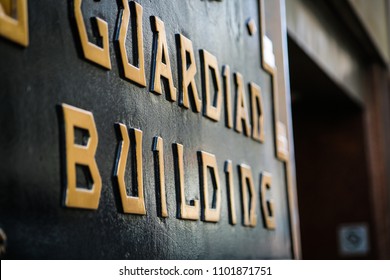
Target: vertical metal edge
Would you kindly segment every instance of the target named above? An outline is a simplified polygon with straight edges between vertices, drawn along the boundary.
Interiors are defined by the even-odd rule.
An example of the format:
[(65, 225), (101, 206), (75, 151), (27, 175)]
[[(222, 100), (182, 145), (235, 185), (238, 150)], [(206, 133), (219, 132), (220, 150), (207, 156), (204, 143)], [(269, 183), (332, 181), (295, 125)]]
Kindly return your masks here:
[(301, 247), (300, 228), (297, 191), (295, 160), (294, 143), (293, 134), (292, 119), (291, 96), (290, 89), (289, 68), (287, 44), (287, 36), (286, 13), (286, 7), (285, 0), (280, 0), (281, 29), (283, 57), (284, 66), (283, 67), (285, 78), (285, 87), (286, 109), (285, 107), (287, 118), (287, 131), (289, 147), (289, 159), (285, 162), (286, 166), (286, 171), (288, 195), (288, 199), (290, 219), (291, 235), (294, 259), (301, 259), (302, 257)]

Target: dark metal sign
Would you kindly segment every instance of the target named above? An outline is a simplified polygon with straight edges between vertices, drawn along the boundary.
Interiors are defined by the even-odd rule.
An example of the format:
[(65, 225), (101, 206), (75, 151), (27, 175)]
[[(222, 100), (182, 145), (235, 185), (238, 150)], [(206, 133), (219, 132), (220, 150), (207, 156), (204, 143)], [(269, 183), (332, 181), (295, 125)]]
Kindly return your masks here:
[[(126, 1), (49, 1), (0, 1), (0, 85), (1, 128), (0, 147), (0, 224), (7, 238), (6, 256), (13, 258), (253, 258), (288, 258), (299, 257), (298, 225), (294, 193), (288, 110), (286, 105), (283, 45), (282, 10), (280, 1)], [(268, 18), (272, 28), (267, 29)]]

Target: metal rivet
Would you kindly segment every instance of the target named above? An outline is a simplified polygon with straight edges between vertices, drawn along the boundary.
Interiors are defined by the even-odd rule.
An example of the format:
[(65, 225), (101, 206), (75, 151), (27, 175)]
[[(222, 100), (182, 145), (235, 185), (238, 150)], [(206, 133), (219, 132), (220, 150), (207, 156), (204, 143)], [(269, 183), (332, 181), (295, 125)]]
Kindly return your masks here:
[(257, 27), (255, 22), (254, 19), (250, 18), (248, 18), (246, 23), (249, 35), (251, 36), (255, 35), (257, 31)]
[(4, 231), (0, 227), (0, 256), (3, 256), (6, 252), (7, 237)]

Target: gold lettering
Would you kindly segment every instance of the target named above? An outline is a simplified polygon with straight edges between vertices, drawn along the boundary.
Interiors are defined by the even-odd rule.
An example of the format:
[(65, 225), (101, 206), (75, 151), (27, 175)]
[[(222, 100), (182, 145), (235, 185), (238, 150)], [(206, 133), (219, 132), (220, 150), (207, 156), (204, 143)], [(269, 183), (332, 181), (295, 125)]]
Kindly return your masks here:
[(252, 123), (252, 138), (255, 140), (263, 143), (264, 141), (264, 114), (262, 98), (261, 90), (259, 86), (254, 83), (249, 83), (251, 98)]
[[(196, 85), (195, 80), (195, 75), (197, 72), (194, 54), (193, 47), (191, 40), (180, 34), (178, 34), (177, 37), (179, 48), (179, 63), (180, 93), (179, 104), (185, 108), (189, 108), (189, 88), (191, 89), (192, 97), (195, 107), (195, 111), (199, 113), (201, 110), (202, 102), (199, 96)], [(189, 59), (190, 61), (187, 60), (187, 54)]]
[(142, 24), (142, 20), (143, 10), (141, 5), (133, 1), (130, 2), (132, 11), (136, 15), (132, 15), (136, 21), (136, 36), (133, 36), (136, 42), (133, 42), (133, 46), (137, 46), (133, 48), (133, 53), (136, 54), (134, 62), (134, 65), (130, 64), (126, 48), (126, 40), (131, 13), (129, 4), (127, 0), (122, 0), (123, 10), (120, 25), (119, 37), (118, 38), (121, 58), (125, 77), (130, 80), (144, 87), (146, 86), (144, 59), (143, 33)]
[[(203, 92), (204, 108), (203, 106), (204, 115), (214, 121), (219, 121), (220, 117), (221, 108), (222, 100), (221, 93), (220, 74), (218, 66), (217, 58), (205, 50), (200, 50), (200, 55), (203, 68), (202, 69), (202, 84)], [(210, 88), (209, 69), (212, 74), (212, 78), (215, 91), (214, 97), (212, 101), (210, 95)]]
[[(255, 227), (257, 223), (256, 208), (256, 199), (254, 186), (253, 181), (251, 168), (244, 164), (240, 164), (239, 166), (240, 180), (242, 197), (243, 219), (244, 217), (243, 225), (246, 226)], [(248, 197), (248, 186), (249, 188), (249, 200)]]
[(233, 169), (232, 162), (231, 160), (227, 160), (226, 162), (225, 160), (225, 171), (227, 179), (226, 181), (227, 183), (228, 196), (229, 212), (229, 220), (232, 225), (235, 225), (237, 222), (235, 204), (234, 192), (233, 173)]
[(167, 99), (170, 101), (176, 101), (176, 88), (174, 87), (170, 62), (168, 51), (168, 48), (164, 23), (157, 16), (152, 16), (152, 28), (154, 33), (153, 54), (152, 64), (151, 91), (152, 91), (158, 94), (162, 94), (161, 83), (161, 76), (168, 80), (168, 85), (169, 89), (167, 95)]
[(242, 124), (243, 122), (245, 127), (244, 134), (247, 136), (251, 135), (250, 134), (251, 127), (246, 103), (246, 99), (244, 95), (243, 78), (241, 74), (239, 73), (234, 73), (235, 82), (236, 86), (236, 110), (235, 129), (237, 132), (242, 133)]
[(282, 160), (286, 162), (289, 160), (289, 146), (287, 132), (287, 128), (285, 124), (280, 121), (276, 121), (276, 128), (277, 142), (276, 140), (277, 148), (277, 157)]
[(266, 172), (263, 172), (260, 179), (261, 183), (260, 191), (261, 199), (261, 204), (262, 212), (264, 220), (264, 224), (267, 229), (275, 229), (276, 225), (275, 226), (274, 208), (274, 204), (273, 200), (266, 200), (266, 190), (271, 188), (272, 180), (272, 175)]
[(16, 19), (12, 16), (13, 0), (2, 0), (0, 3), (0, 35), (8, 39), (25, 47), (29, 46), (29, 38), (28, 15), (28, 5), (27, 0), (16, 0), (16, 11), (17, 17)]
[[(93, 209), (97, 209), (99, 204), (102, 184), (101, 179), (95, 158), (95, 155), (98, 144), (98, 137), (94, 119), (92, 113), (75, 107), (64, 104), (62, 104), (65, 132), (65, 144), (66, 166), (66, 183), (65, 206), (70, 207)], [(88, 168), (93, 182), (91, 189), (78, 188), (77, 185), (76, 166), (80, 165)], [(89, 137), (88, 141), (85, 145), (75, 144), (75, 128), (83, 129), (88, 131)]]
[(102, 37), (102, 47), (96, 45), (90, 42), (89, 42), (83, 15), (81, 10), (83, 0), (74, 0), (74, 11), (78, 30), (83, 51), (85, 58), (106, 68), (111, 69), (110, 53), (109, 49), (108, 26), (107, 22), (97, 17), (94, 17), (97, 23), (99, 35)]
[(179, 218), (189, 220), (199, 220), (199, 200), (191, 200), (189, 206), (186, 202), (184, 183), (184, 175), (183, 152), (183, 145), (174, 142), (173, 146), (173, 150), (176, 166), (176, 187), (178, 191), (178, 209), (179, 213), (178, 214)]
[(157, 164), (157, 170), (156, 182), (158, 179), (158, 195), (160, 198), (160, 213), (163, 218), (168, 217), (167, 204), (166, 199), (165, 182), (164, 161), (163, 143), (163, 139), (161, 137), (155, 136), (153, 142), (153, 147), (152, 149), (155, 155), (155, 160)]
[(275, 57), (273, 49), (273, 44), (271, 40), (266, 34), (266, 24), (265, 17), (264, 0), (260, 0), (259, 2), (260, 8), (260, 14), (259, 12), (260, 20), (260, 36), (261, 52), (262, 66), (264, 70), (265, 70), (273, 76), (273, 79), (275, 79), (276, 64)]
[(273, 115), (275, 130), (274, 128), (275, 137), (276, 155), (278, 159), (283, 161), (288, 162), (289, 158), (289, 151), (288, 144), (287, 129), (286, 125), (280, 120), (279, 111), (279, 100), (278, 79), (278, 74), (275, 55), (272, 41), (266, 34), (266, 24), (265, 17), (264, 0), (259, 0), (260, 10), (259, 14), (261, 23), (261, 30), (260, 39), (261, 49), (262, 67), (265, 71), (271, 75), (272, 83), (273, 105)]
[(233, 120), (231, 110), (232, 110), (231, 105), (231, 93), (230, 74), (230, 68), (228, 65), (224, 65), (223, 68), (222, 72), (224, 84), (225, 100), (225, 123), (226, 127), (231, 128), (233, 127)]
[[(215, 155), (202, 151), (198, 151), (198, 157), (201, 169), (201, 173), (200, 181), (202, 197), (201, 196), (202, 204), (202, 220), (209, 222), (217, 222), (220, 220), (221, 204), (221, 193), (219, 176), (216, 159)], [(208, 181), (207, 177), (208, 169), (210, 169), (210, 173), (212, 180), (213, 187), (214, 191), (212, 197), (212, 202), (210, 208), (208, 189)]]
[(135, 169), (135, 184), (138, 196), (128, 196), (126, 192), (125, 176), (128, 153), (129, 153), (130, 144), (129, 134), (127, 128), (124, 124), (118, 123), (117, 128), (121, 137), (121, 140), (118, 145), (118, 149), (115, 169), (114, 172), (114, 177), (116, 178), (119, 188), (123, 209), (124, 213), (129, 213), (134, 214), (145, 215), (146, 213), (144, 198), (143, 183), (142, 154), (142, 131), (137, 129), (131, 129), (133, 141), (132, 149), (135, 154), (135, 162), (132, 162)]

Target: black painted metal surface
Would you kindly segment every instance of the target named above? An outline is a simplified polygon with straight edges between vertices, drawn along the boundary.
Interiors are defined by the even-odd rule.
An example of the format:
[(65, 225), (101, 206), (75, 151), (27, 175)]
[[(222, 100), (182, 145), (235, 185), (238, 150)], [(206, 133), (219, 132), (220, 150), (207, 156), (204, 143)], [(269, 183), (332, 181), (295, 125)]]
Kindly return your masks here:
[[(138, 1), (143, 7), (144, 46), (147, 87), (143, 89), (123, 78), (118, 48), (113, 40), (118, 22), (118, 1), (84, 1), (83, 8), (84, 18), (99, 16), (108, 22), (112, 70), (107, 70), (84, 60), (72, 10), (72, 1), (43, 1), (29, 1), (30, 45), (25, 49), (0, 37), (0, 225), (8, 236), (7, 258), (28, 258), (161, 259), (292, 258), (284, 166), (275, 156), (272, 110), (271, 77), (261, 69), (260, 58), (259, 32), (250, 37), (246, 27), (247, 18), (253, 18), (258, 25), (258, 4), (256, 0), (212, 1), (189, 0), (161, 1)], [(153, 36), (150, 19), (152, 15), (158, 16), (165, 24), (175, 87), (178, 88), (177, 48), (174, 34), (181, 33), (193, 41), (198, 73), (196, 77), (198, 91), (201, 93), (200, 49), (205, 49), (217, 57), (220, 69), (226, 64), (230, 66), (231, 72), (241, 72), (244, 78), (247, 102), (249, 106), (248, 82), (256, 82), (262, 90), (265, 113), (265, 127), (266, 139), (264, 145), (225, 127), (224, 105), (220, 122), (214, 122), (190, 109), (181, 108), (177, 102), (166, 101), (165, 94), (157, 95), (149, 91), (150, 81)], [(61, 130), (58, 108), (61, 102), (93, 112), (99, 139), (96, 159), (102, 180), (102, 192), (98, 211), (64, 208), (62, 193)], [(222, 190), (221, 220), (217, 223), (181, 220), (177, 218), (173, 152), (172, 143), (184, 144), (184, 167), (187, 198), (200, 198), (197, 151), (203, 150), (216, 155)], [(115, 121), (143, 130), (143, 168), (146, 216), (123, 214), (117, 187), (113, 182), (113, 171), (118, 142), (114, 125)], [(256, 210), (258, 223), (255, 228), (243, 227), (242, 222), (242, 207), (237, 164), (251, 165), (258, 203)], [(161, 218), (157, 215), (155, 167), (152, 149), (153, 137), (159, 135), (164, 139), (166, 187), (169, 218)], [(276, 230), (268, 230), (263, 227), (259, 198), (259, 176), (262, 171), (271, 172), (273, 177), (272, 196), (275, 202)], [(233, 163), (236, 210), (238, 221), (236, 225), (229, 224), (228, 205), (224, 161), (230, 159)], [(90, 41), (94, 42), (90, 21), (86, 20)], [(231, 74), (232, 100), (235, 96), (233, 78)], [(132, 181), (130, 169), (126, 178), (128, 185)]]

